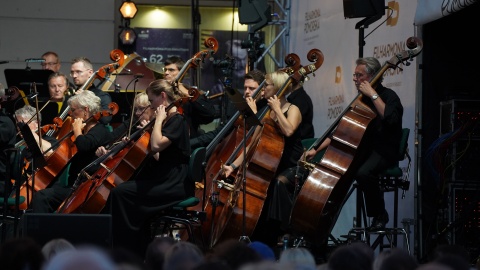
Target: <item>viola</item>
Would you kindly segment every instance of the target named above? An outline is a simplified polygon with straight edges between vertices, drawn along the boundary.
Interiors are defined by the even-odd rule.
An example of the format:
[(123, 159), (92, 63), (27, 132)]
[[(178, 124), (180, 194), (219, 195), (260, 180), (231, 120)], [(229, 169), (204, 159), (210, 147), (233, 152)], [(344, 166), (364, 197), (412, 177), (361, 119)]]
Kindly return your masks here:
[[(71, 131), (59, 140), (56, 144), (52, 145), (51, 149), (47, 149), (45, 153), (56, 147), (51, 155), (45, 158), (47, 165), (36, 170), (20, 188), (20, 195), (25, 197), (26, 199), (19, 207), (20, 210), (24, 210), (28, 209), (31, 199), (32, 192), (41, 190), (46, 188), (57, 175), (59, 175), (70, 160), (75, 155), (77, 151), (76, 145), (74, 144), (73, 131)], [(88, 118), (85, 122), (96, 120), (97, 122), (101, 117), (115, 114), (118, 110), (118, 105), (112, 102), (109, 106), (109, 110), (106, 110), (99, 112)]]
[[(321, 244), (325, 242), (335, 224), (343, 202), (353, 181), (353, 175), (358, 164), (358, 157), (362, 152), (362, 139), (371, 121), (376, 117), (376, 113), (362, 101), (362, 96), (361, 92), (341, 114), (322, 137), (311, 146), (316, 148), (331, 134), (331, 141), (322, 158), (317, 164), (312, 164), (305, 161), (299, 161), (299, 164), (310, 171), (309, 175), (299, 192), (293, 206), (291, 220), (293, 230), (310, 242), (316, 244)], [(398, 68), (399, 64), (412, 59), (421, 52), (423, 45), (422, 41), (415, 37), (409, 37), (406, 43), (408, 50), (399, 53), (386, 62), (370, 81), (371, 86), (375, 86), (386, 70)]]
[[(121, 141), (110, 149), (107, 154), (100, 157), (84, 169), (80, 174), (88, 179), (82, 182), (82, 178), (77, 178), (71, 193), (58, 208), (57, 212), (62, 213), (99, 213), (104, 207), (111, 189), (119, 184), (129, 180), (136, 171), (141, 167), (149, 153), (150, 128), (155, 124), (155, 119), (152, 119), (147, 125), (133, 133), (126, 141)], [(182, 97), (166, 107), (167, 111), (174, 106), (179, 108), (186, 103), (191, 101), (192, 97)], [(94, 173), (91, 176), (85, 173), (87, 168), (100, 165), (100, 168)]]

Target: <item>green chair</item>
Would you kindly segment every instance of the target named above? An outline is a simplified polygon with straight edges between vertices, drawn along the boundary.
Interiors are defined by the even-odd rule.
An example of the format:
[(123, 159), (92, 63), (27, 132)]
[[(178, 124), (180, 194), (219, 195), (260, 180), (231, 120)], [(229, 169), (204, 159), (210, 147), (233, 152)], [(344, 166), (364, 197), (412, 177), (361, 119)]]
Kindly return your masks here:
[[(302, 144), (304, 148), (304, 149), (309, 150), (312, 145), (319, 139), (317, 138), (308, 138), (302, 140)], [(314, 163), (318, 163), (321, 159), (322, 158), (324, 153), (325, 153), (325, 150), (324, 150), (320, 152), (312, 159), (313, 164)]]
[[(189, 241), (196, 244), (200, 244), (203, 248), (204, 244), (203, 234), (201, 236), (201, 229), (202, 223), (206, 218), (206, 213), (202, 211), (189, 210), (190, 207), (196, 206), (200, 203), (200, 199), (196, 197), (190, 197), (163, 211), (153, 219), (152, 226), (152, 236), (159, 235), (168, 235), (175, 238), (174, 231), (186, 230)], [(196, 182), (204, 182), (204, 166), (206, 150), (203, 146), (194, 150), (191, 154), (189, 164), (189, 174), (188, 176)], [(196, 231), (200, 233), (201, 240), (196, 239), (194, 231), (197, 227)]]
[[(394, 206), (393, 221), (392, 227), (388, 227), (379, 231), (370, 231), (360, 225), (363, 217), (363, 223), (366, 227), (367, 221), (362, 193), (358, 194), (358, 188), (357, 191), (357, 227), (352, 229), (349, 233), (349, 236), (357, 235), (361, 235), (362, 239), (374, 249), (378, 247), (381, 251), (384, 248), (392, 248), (397, 246), (397, 236), (402, 234), (405, 238), (405, 242), (408, 252), (410, 252), (410, 248), (407, 234), (404, 228), (398, 228), (398, 209), (399, 189), (403, 190), (402, 195), (402, 200), (405, 196), (405, 192), (409, 189), (410, 183), (408, 179), (411, 165), (411, 158), (408, 149), (408, 141), (410, 129), (406, 128), (402, 128), (402, 137), (397, 158), (398, 160), (397, 164), (387, 169), (379, 175), (379, 182), (383, 192), (394, 192), (394, 199), (393, 204)], [(408, 162), (405, 173), (400, 167), (399, 163), (407, 158)], [(370, 237), (371, 234), (378, 235), (375, 241), (371, 244)], [(357, 186), (355, 182), (349, 194)], [(384, 243), (385, 237), (388, 241), (388, 243)]]

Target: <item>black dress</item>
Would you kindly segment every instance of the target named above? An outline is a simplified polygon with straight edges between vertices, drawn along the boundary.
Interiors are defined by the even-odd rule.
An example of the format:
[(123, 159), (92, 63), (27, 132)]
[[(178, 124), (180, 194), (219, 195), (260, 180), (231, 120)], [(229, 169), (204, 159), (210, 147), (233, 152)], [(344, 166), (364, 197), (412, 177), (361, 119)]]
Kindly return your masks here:
[(297, 106), (301, 113), (302, 117), (302, 121), (298, 128), (301, 134), (301, 139), (314, 138), (315, 135), (313, 123), (313, 103), (310, 97), (303, 87), (295, 90), (287, 97), (287, 101)]
[(70, 166), (64, 166), (69, 169), (68, 185), (66, 186), (58, 181), (58, 177), (63, 174), (63, 170), (56, 177), (51, 185), (45, 189), (39, 191), (33, 196), (32, 205), (33, 212), (40, 213), (51, 213), (57, 210), (61, 203), (67, 198), (71, 191), (71, 189), (81, 170), (97, 158), (95, 154), (96, 149), (101, 146), (105, 146), (110, 141), (110, 132), (103, 124), (97, 124), (89, 130), (86, 134), (76, 137), (75, 142), (74, 142), (77, 148), (77, 152), (69, 161)]
[(158, 162), (150, 155), (145, 165), (134, 179), (124, 182), (112, 189), (103, 212), (112, 214), (113, 226), (113, 242), (115, 247), (121, 246), (132, 250), (143, 256), (148, 240), (149, 233), (147, 220), (161, 210), (173, 205), (189, 196), (194, 196), (195, 183), (188, 176), (188, 166), (190, 151), (188, 128), (184, 117), (178, 113), (167, 120), (162, 128), (162, 134), (170, 139), (171, 144), (160, 153)]

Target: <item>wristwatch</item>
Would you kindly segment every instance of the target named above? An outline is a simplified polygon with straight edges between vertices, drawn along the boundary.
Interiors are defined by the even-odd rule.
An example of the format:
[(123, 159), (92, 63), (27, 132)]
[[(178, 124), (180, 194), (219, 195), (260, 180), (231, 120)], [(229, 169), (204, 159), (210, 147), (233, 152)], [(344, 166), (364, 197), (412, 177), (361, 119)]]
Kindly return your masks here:
[(379, 97), (378, 94), (373, 94), (375, 95), (372, 95), (371, 99), (374, 100), (375, 100)]

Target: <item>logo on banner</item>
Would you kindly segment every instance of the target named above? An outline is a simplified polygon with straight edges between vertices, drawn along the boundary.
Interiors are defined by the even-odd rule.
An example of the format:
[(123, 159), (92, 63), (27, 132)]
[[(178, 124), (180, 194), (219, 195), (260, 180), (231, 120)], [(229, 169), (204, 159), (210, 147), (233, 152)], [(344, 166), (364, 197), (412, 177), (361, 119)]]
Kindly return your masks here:
[(319, 8), (308, 11), (306, 13), (305, 11), (304, 19), (305, 17), (304, 29), (305, 39), (303, 39), (307, 42), (306, 45), (311, 45), (315, 44), (314, 39), (318, 38), (318, 34), (320, 27), (320, 18), (321, 14)]
[(304, 33), (307, 34), (319, 30), (320, 26), (320, 19), (321, 13), (320, 15), (320, 10), (319, 8), (306, 12), (305, 15), (305, 20)]
[(400, 6), (399, 2), (395, 1), (390, 1), (392, 2), (388, 2), (388, 10), (392, 12), (392, 16), (388, 17), (387, 21), (387, 25), (393, 27), (397, 25), (399, 16)]

